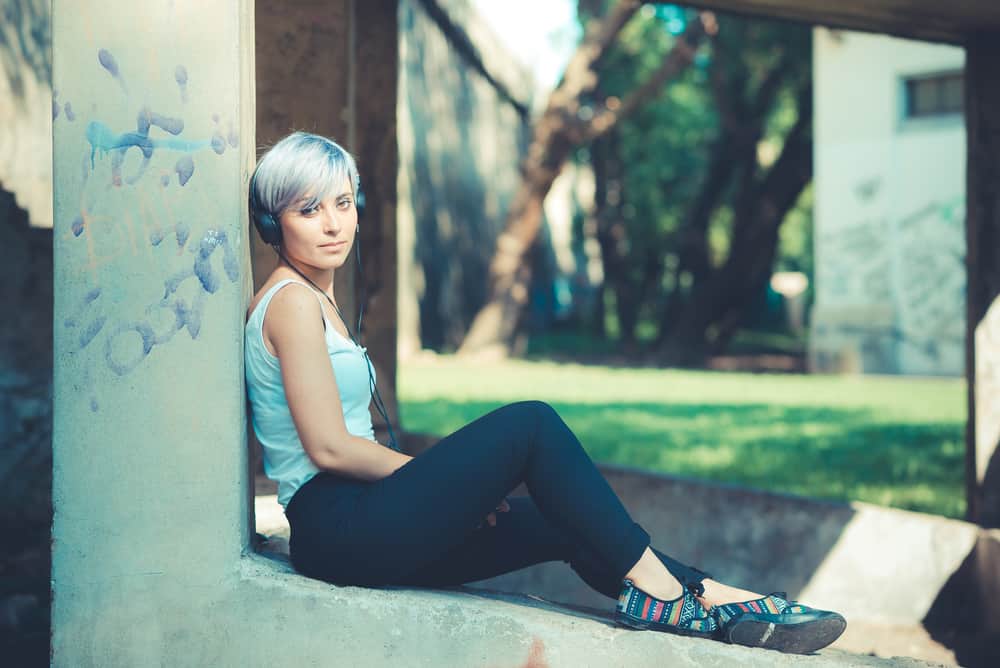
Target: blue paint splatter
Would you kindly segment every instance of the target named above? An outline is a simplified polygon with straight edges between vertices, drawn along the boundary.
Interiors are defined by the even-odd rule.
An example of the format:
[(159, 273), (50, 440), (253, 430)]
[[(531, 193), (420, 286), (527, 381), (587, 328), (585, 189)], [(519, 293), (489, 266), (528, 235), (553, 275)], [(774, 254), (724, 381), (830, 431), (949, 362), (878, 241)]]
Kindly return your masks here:
[(160, 229), (156, 229), (151, 232), (149, 236), (150, 241), (153, 246), (158, 246), (162, 242), (164, 238), (164, 232)]
[(180, 299), (175, 300), (172, 305), (176, 319), (177, 331), (186, 327), (189, 334), (192, 339), (196, 339), (200, 332), (201, 322), (202, 303), (203, 299), (201, 292), (195, 298), (196, 303), (191, 307), (184, 301)]
[(194, 164), (192, 158), (186, 155), (177, 160), (175, 166), (175, 170), (177, 174), (179, 183), (182, 187), (186, 184), (193, 174), (194, 170)]
[(213, 149), (217, 154), (222, 155), (226, 148), (226, 142), (221, 133), (217, 132), (211, 137), (211, 144)]
[[(150, 325), (144, 321), (119, 325), (112, 334), (107, 337), (105, 348), (105, 359), (109, 368), (120, 376), (124, 375), (135, 368), (150, 352), (155, 344), (155, 333)], [(120, 334), (134, 332), (140, 334), (142, 346), (141, 352), (130, 359), (121, 360), (115, 355), (114, 344)]]
[(184, 128), (184, 121), (179, 118), (174, 118), (165, 116), (152, 111), (148, 107), (143, 107), (138, 113), (136, 126), (138, 133), (147, 136), (151, 125), (159, 127), (169, 133), (176, 136), (182, 132)]
[(64, 105), (64, 111), (66, 116), (69, 121), (75, 121), (76, 117), (75, 113), (73, 110), (71, 103), (67, 101)]
[(68, 328), (77, 326), (79, 320), (79, 316), (83, 313), (85, 308), (99, 297), (101, 293), (101, 288), (93, 288), (85, 294), (81, 304), (78, 306), (76, 315), (69, 317), (64, 320), (64, 326)]
[(169, 175), (165, 174), (163, 175), (162, 175), (160, 180), (161, 186), (165, 188), (169, 185), (170, 181), (170, 179)]
[(106, 321), (106, 316), (100, 316), (95, 320), (88, 324), (81, 333), (79, 337), (79, 349), (85, 348), (102, 329)]
[(107, 50), (102, 48), (98, 52), (98, 59), (101, 65), (118, 81), (126, 95), (128, 94), (127, 88), (124, 80), (121, 75), (117, 61), (111, 53)]
[(112, 76), (117, 77), (119, 76), (119, 69), (115, 58), (110, 52), (103, 48), (98, 51), (98, 58), (100, 63)]
[(91, 396), (89, 404), (91, 412), (98, 412), (99, 406), (97, 401), (95, 397)]
[[(209, 141), (193, 142), (174, 138), (152, 139), (144, 132), (130, 132), (115, 134), (104, 124), (98, 121), (91, 121), (86, 128), (86, 137), (91, 146), (91, 168), (94, 168), (94, 159), (97, 152), (104, 154), (110, 152), (112, 156), (112, 182), (119, 186), (121, 182), (121, 165), (128, 148), (138, 148), (143, 156), (143, 161), (135, 174), (127, 181), (134, 184), (145, 171), (154, 152), (158, 148), (188, 152), (192, 152), (208, 146)], [(156, 114), (158, 124), (163, 118)], [(165, 120), (164, 124), (170, 125)]]
[(187, 103), (187, 93), (186, 88), (188, 80), (188, 76), (186, 68), (182, 65), (178, 65), (175, 69), (175, 79), (178, 85), (180, 91), (182, 103)]
[(162, 308), (169, 308), (175, 315), (175, 328), (164, 337), (162, 342), (166, 342), (180, 329), (187, 328), (192, 339), (196, 339), (200, 331), (202, 307), (205, 293), (201, 290), (197, 291), (194, 298), (194, 303), (190, 305), (182, 299), (175, 297), (171, 302), (171, 297), (185, 281), (195, 277), (194, 269), (185, 269), (172, 276), (164, 281), (164, 296), (158, 306)]
[(183, 248), (188, 240), (190, 233), (189, 227), (184, 222), (178, 222), (175, 227), (175, 233), (178, 247)]
[(52, 119), (54, 120), (58, 118), (60, 111), (60, 107), (57, 101), (54, 98), (52, 101)]
[(201, 240), (194, 266), (194, 272), (206, 292), (213, 294), (218, 290), (220, 281), (211, 268), (210, 257), (220, 245), (223, 249), (223, 269), (231, 282), (236, 280), (238, 276), (238, 265), (235, 254), (224, 231), (219, 231), (209, 229)]
[(82, 234), (85, 225), (83, 217), (79, 214), (73, 221), (71, 225), (71, 230), (74, 236), (78, 237)]
[(239, 146), (239, 136), (231, 126), (228, 133), (228, 142), (231, 147), (236, 148)]
[[(195, 261), (194, 270), (204, 290), (211, 294), (215, 293), (218, 289), (219, 285), (219, 280), (213, 271), (209, 259), (214, 247), (211, 243), (203, 239), (201, 243), (201, 248)], [(206, 251), (206, 246), (210, 249)]]

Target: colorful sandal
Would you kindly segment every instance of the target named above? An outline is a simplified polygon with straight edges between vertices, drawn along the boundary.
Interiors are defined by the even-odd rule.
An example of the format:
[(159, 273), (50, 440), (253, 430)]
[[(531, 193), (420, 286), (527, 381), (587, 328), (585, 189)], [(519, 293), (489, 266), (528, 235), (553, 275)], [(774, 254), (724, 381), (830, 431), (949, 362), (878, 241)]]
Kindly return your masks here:
[(685, 588), (681, 596), (672, 600), (664, 600), (658, 599), (637, 588), (631, 580), (625, 579), (615, 613), (615, 621), (620, 625), (643, 630), (652, 630), (697, 637), (713, 638), (717, 636), (718, 628), (716, 621), (704, 608), (695, 597), (698, 592)]
[(789, 653), (804, 654), (811, 653), (834, 642), (846, 629), (846, 620), (836, 612), (814, 609), (789, 600), (784, 592), (779, 592), (759, 599), (713, 607), (711, 611), (719, 626), (721, 639), (727, 642), (752, 647), (761, 647)]

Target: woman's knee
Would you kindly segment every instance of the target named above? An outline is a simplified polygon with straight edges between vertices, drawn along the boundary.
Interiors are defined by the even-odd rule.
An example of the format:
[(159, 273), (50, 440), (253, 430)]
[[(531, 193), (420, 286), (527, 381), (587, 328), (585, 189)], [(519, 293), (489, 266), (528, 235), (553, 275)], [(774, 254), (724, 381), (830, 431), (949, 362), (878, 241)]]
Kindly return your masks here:
[(548, 422), (554, 419), (559, 419), (555, 410), (548, 404), (542, 401), (534, 400), (526, 400), (508, 404), (495, 411), (495, 417), (509, 430), (526, 431), (530, 434), (535, 432), (540, 423)]
[(519, 413), (522, 419), (533, 423), (558, 421), (562, 421), (555, 409), (549, 403), (539, 400), (527, 400), (508, 405), (510, 408)]
[(550, 448), (560, 446), (566, 439), (561, 437), (561, 431), (568, 429), (554, 408), (546, 402), (535, 400), (528, 400), (509, 404), (497, 410), (494, 416), (494, 428), (502, 430), (502, 437), (496, 442), (513, 448), (517, 452), (527, 455), (538, 447)]

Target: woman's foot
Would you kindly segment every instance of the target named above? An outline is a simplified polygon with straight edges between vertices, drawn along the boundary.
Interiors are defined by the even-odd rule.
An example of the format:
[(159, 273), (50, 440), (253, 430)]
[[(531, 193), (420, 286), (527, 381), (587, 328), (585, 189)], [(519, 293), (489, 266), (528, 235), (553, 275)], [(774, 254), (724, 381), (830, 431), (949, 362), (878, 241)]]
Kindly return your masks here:
[(699, 598), (706, 609), (710, 609), (714, 607), (732, 603), (741, 602), (761, 598), (763, 595), (759, 593), (730, 586), (708, 578), (701, 581), (704, 588), (704, 593)]
[(650, 629), (703, 637), (715, 637), (731, 643), (795, 653), (810, 653), (828, 645), (838, 638), (846, 627), (846, 621), (839, 613), (813, 609), (787, 600), (784, 594), (765, 596), (755, 592), (730, 586), (706, 577), (699, 583), (683, 587), (649, 548), (625, 577), (615, 616), (616, 622), (635, 628)]
[(639, 588), (630, 579), (624, 579), (615, 614), (615, 621), (620, 624), (638, 629), (660, 631), (683, 635), (711, 638), (717, 637), (719, 628), (715, 618), (707, 611), (691, 591), (683, 587), (676, 598), (666, 600), (653, 596)]
[(719, 626), (721, 639), (727, 642), (753, 647), (761, 647), (790, 653), (805, 654), (814, 652), (834, 642), (846, 628), (846, 620), (836, 612), (814, 609), (788, 600), (782, 592), (759, 598), (726, 604), (713, 608), (712, 614)]

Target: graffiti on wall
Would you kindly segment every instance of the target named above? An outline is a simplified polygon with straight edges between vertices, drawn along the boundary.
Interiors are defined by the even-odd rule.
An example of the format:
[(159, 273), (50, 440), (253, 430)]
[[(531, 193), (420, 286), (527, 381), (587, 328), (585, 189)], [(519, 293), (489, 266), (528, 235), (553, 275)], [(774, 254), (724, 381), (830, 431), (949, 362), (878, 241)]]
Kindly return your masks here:
[[(172, 68), (170, 86), (177, 87), (176, 103), (169, 110), (136, 103), (134, 127), (118, 127), (101, 116), (98, 104), (91, 104), (88, 111), (53, 93), (53, 122), (72, 124), (71, 132), (78, 132), (84, 146), (76, 176), (79, 189), (79, 208), (70, 221), (56, 222), (56, 232), (71, 244), (79, 244), (75, 276), (82, 292), (61, 324), (72, 343), (70, 354), (81, 356), (82, 382), (78, 387), (93, 412), (101, 409), (93, 379), (101, 367), (119, 378), (134, 371), (159, 348), (168, 344), (183, 331), (190, 340), (197, 340), (206, 326), (206, 304), (227, 285), (237, 282), (240, 271), (234, 240), (215, 220), (194, 221), (200, 211), (211, 211), (211, 192), (197, 186), (197, 166), (239, 146), (240, 138), (232, 122), (224, 124), (219, 114), (211, 115), (212, 132), (192, 137), (185, 124), (185, 109), (190, 96), (188, 68), (180, 63)], [(140, 88), (139, 77), (126, 77), (123, 66), (109, 49), (99, 48), (94, 55), (94, 68), (116, 81), (122, 97), (129, 106)], [(147, 275), (134, 275), (138, 258), (146, 269), (162, 278), (150, 281)], [(206, 128), (207, 121), (194, 124)]]
[[(926, 202), (895, 220), (878, 217), (864, 220), (821, 237), (818, 244), (822, 259), (817, 277), (827, 298), (845, 306), (870, 304), (891, 307), (893, 316), (891, 325), (865, 327), (855, 323), (834, 326), (839, 333), (858, 336), (866, 340), (876, 338), (894, 346), (898, 354), (916, 356), (930, 369), (959, 355), (964, 343), (965, 318), (964, 217), (964, 196)], [(859, 200), (870, 199), (869, 189), (861, 184), (854, 191)]]

